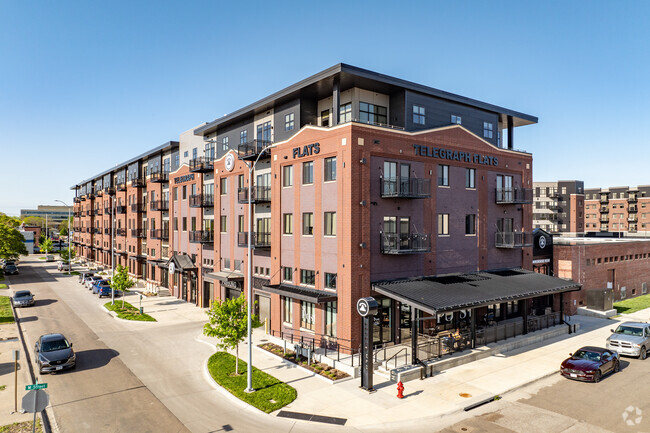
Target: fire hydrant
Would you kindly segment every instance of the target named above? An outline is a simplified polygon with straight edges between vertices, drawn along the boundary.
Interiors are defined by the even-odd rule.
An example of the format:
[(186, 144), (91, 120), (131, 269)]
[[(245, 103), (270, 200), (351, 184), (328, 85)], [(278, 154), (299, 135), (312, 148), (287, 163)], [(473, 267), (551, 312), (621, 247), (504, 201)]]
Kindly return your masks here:
[(404, 398), (403, 391), (404, 391), (404, 387), (401, 381), (399, 381), (397, 385), (397, 388), (398, 392), (397, 397), (400, 399)]

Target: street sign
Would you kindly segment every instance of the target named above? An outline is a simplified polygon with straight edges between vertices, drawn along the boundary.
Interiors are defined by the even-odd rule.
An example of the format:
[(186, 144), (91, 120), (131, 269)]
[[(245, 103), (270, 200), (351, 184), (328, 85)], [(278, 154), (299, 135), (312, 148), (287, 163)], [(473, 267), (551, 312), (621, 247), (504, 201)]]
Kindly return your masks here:
[(364, 298), (360, 298), (357, 303), (357, 310), (359, 314), (363, 317), (376, 315), (378, 311), (378, 304), (376, 300), (372, 297), (366, 297)]
[(35, 384), (29, 385), (26, 386), (26, 390), (38, 390), (47, 388), (48, 384), (46, 383), (39, 383)]
[(45, 409), (49, 403), (49, 398), (48, 394), (44, 391), (40, 389), (30, 390), (23, 398), (22, 401), (22, 409), (29, 413), (34, 413), (39, 412)]

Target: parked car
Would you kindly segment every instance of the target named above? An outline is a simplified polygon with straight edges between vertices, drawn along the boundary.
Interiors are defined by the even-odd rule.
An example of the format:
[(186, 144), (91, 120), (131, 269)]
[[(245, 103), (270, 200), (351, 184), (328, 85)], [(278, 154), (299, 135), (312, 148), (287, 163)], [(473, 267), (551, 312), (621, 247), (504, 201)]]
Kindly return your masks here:
[(586, 346), (579, 349), (562, 362), (560, 371), (563, 376), (571, 379), (585, 381), (599, 382), (603, 375), (616, 372), (620, 370), (620, 365), (618, 353), (604, 348), (590, 346)]
[(34, 350), (34, 359), (39, 369), (39, 373), (52, 372), (62, 370), (68, 368), (74, 368), (76, 364), (76, 356), (72, 348), (72, 344), (60, 333), (42, 335), (37, 341)]
[(8, 275), (18, 274), (19, 272), (17, 266), (13, 264), (6, 264), (4, 268), (4, 273)]
[(47, 254), (46, 257), (46, 262), (54, 262), (55, 260), (55, 256), (50, 254)]
[(17, 265), (16, 261), (12, 260), (10, 260), (2, 259), (0, 263), (0, 267), (4, 270), (7, 265)]
[(100, 292), (101, 287), (106, 286), (110, 287), (110, 283), (106, 280), (102, 279), (101, 280), (97, 280), (93, 282), (92, 287), (92, 294), (96, 294)]
[[(111, 292), (111, 288), (110, 285), (105, 285), (100, 288), (98, 293), (100, 298), (106, 296), (106, 297), (110, 297), (112, 296)], [(114, 290), (114, 295), (115, 297), (119, 297), (123, 295), (122, 291), (118, 290)]]
[(643, 360), (646, 359), (648, 351), (650, 348), (650, 324), (638, 322), (626, 322), (619, 325), (615, 330), (611, 330), (612, 334), (607, 339), (606, 346), (608, 350), (615, 351), (622, 355), (633, 356)]
[(88, 277), (94, 275), (94, 271), (81, 271), (79, 274), (79, 283), (84, 284), (85, 281), (84, 281), (86, 277)]
[(57, 262), (57, 269), (60, 271), (70, 271), (71, 269), (71, 264), (67, 261), (61, 260)]
[(93, 285), (96, 282), (102, 280), (102, 277), (97, 275), (92, 275), (94, 276), (87, 277), (85, 281), (85, 285), (89, 290), (92, 289)]
[(17, 291), (11, 299), (12, 305), (13, 303), (14, 308), (23, 307), (34, 306), (34, 295), (30, 291), (26, 290), (20, 290), (22, 291)]

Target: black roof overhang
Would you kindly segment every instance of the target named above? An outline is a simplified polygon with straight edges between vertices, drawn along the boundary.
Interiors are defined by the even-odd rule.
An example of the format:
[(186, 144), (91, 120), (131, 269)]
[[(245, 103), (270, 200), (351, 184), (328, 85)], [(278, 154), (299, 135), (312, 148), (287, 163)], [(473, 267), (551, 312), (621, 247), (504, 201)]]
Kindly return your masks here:
[(337, 295), (336, 293), (324, 291), (306, 287), (290, 285), (290, 284), (283, 283), (278, 285), (263, 285), (262, 289), (269, 292), (279, 294), (283, 296), (314, 303), (323, 303), (337, 300)]
[(520, 269), (490, 271), (467, 274), (455, 274), (442, 276), (424, 277), (403, 280), (373, 282), (372, 286), (374, 291), (432, 314), (446, 313), (466, 309), (477, 308), (503, 302), (514, 301), (552, 294), (566, 292), (577, 291), (581, 289), (581, 285), (575, 282)]

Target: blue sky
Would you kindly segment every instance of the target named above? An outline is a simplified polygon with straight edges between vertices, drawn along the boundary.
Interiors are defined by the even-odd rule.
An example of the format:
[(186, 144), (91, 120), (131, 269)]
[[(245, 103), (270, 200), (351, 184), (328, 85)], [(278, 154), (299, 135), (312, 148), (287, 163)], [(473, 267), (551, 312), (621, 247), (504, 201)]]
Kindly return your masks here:
[(71, 202), (70, 185), (179, 136), (181, 132), (235, 110), (335, 64), (343, 62), (538, 116), (539, 124), (516, 129), (515, 147), (533, 153), (534, 180), (583, 179), (587, 187), (650, 184), (650, 135), (648, 131), (650, 108), (649, 2), (546, 1), (542, 2), (497, 1), (329, 2), (288, 1), (276, 2), (160, 1), (0, 1), (0, 211), (17, 215), (21, 209), (62, 200)]

